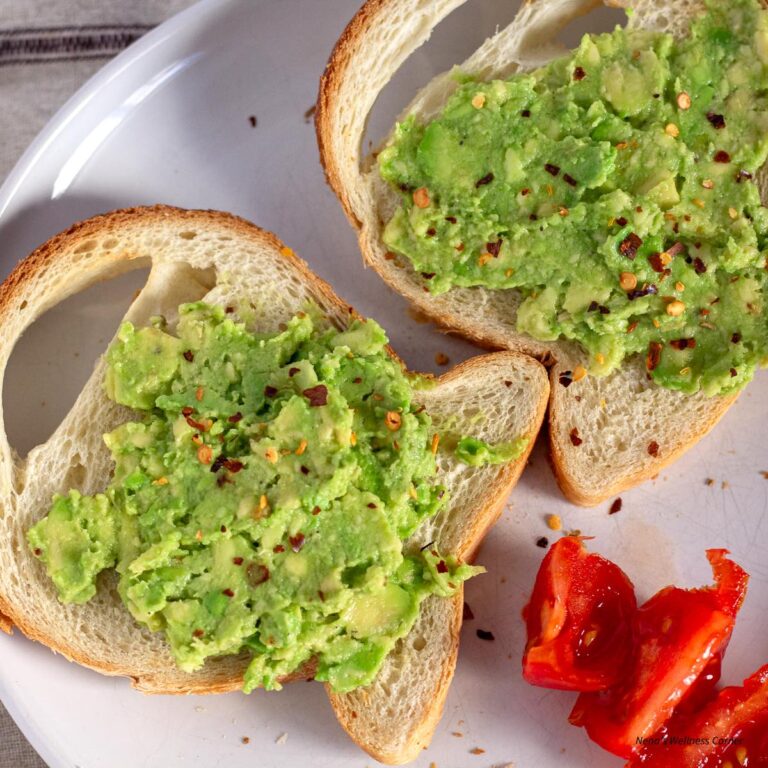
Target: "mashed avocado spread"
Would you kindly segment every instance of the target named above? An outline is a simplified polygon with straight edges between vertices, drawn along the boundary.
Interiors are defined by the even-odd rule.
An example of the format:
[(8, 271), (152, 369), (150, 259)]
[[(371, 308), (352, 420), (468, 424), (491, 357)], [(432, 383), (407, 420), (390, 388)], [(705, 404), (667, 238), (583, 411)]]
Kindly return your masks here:
[(665, 34), (617, 29), (609, 34), (584, 37), (578, 50), (541, 68), (505, 81), (479, 82), (464, 77), (439, 116), (425, 125), (410, 117), (397, 126), (392, 141), (379, 155), (380, 175), (402, 192), (402, 204), (386, 227), (384, 238), (390, 249), (408, 257), (434, 294), (459, 286), (519, 289), (523, 297), (516, 322), (519, 330), (541, 340), (573, 339), (589, 353), (591, 373), (606, 374), (635, 352), (645, 355), (648, 372), (658, 384), (684, 392), (727, 393), (741, 388), (768, 359), (768, 311), (766, 307), (768, 213), (762, 205), (754, 177), (768, 156), (768, 13), (757, 0), (707, 1), (707, 11), (692, 24), (690, 37), (680, 42)]
[[(114, 477), (104, 493), (88, 497), (73, 490), (54, 499), (50, 514), (28, 532), (29, 545), (45, 565), (64, 602), (83, 603), (94, 597), (98, 573), (116, 567), (121, 598), (137, 621), (164, 634), (181, 669), (193, 672), (209, 657), (251, 651), (244, 687), (280, 688), (279, 680), (313, 658), (318, 659), (317, 679), (328, 681), (339, 692), (371, 682), (393, 644), (411, 629), (425, 596), (452, 594), (462, 581), (479, 571), (431, 547), (410, 549), (404, 541), (446, 502), (446, 492), (436, 481), (437, 438), (428, 415), (413, 399), (416, 377), (408, 377), (384, 349), (387, 338), (374, 321), (355, 321), (341, 333), (312, 311), (297, 314), (278, 334), (253, 334), (219, 307), (196, 303), (182, 306), (175, 335), (167, 331), (161, 318), (141, 330), (126, 322), (107, 354), (106, 390), (110, 398), (141, 413), (141, 420), (126, 422), (104, 437), (115, 461)], [(523, 441), (495, 447), (463, 436), (469, 463), (509, 461), (521, 453)]]

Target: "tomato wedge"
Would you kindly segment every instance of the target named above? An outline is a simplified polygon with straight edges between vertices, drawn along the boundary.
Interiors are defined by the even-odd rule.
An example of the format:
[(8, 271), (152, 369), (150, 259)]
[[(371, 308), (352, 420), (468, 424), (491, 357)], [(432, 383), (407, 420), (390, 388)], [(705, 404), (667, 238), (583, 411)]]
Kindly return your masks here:
[(523, 659), (523, 676), (531, 684), (554, 689), (578, 691), (595, 691), (604, 689), (618, 680), (624, 668), (633, 643), (636, 620), (636, 600), (632, 583), (619, 567), (598, 555), (589, 553), (580, 538), (568, 536), (558, 541), (550, 548), (539, 570), (531, 599), (523, 612), (527, 627), (527, 644)]
[[(638, 609), (639, 629), (638, 641), (629, 669), (620, 683), (604, 692), (580, 694), (570, 718), (572, 724), (585, 727), (591, 739), (607, 750), (625, 758), (630, 758), (645, 738), (652, 736), (667, 722), (678, 706), (691, 691), (700, 695), (702, 683), (695, 685), (705, 671), (712, 678), (719, 669), (713, 660), (723, 652), (730, 638), (736, 615), (745, 597), (748, 576), (744, 570), (727, 558), (728, 550), (714, 549), (706, 552), (714, 573), (715, 586), (687, 591), (673, 586), (663, 589)], [(709, 684), (710, 692), (717, 679), (711, 679)]]
[(692, 716), (676, 716), (668, 725), (646, 742), (637, 756), (630, 761), (627, 768), (712, 768), (729, 765), (756, 768), (768, 766), (768, 664), (744, 681), (744, 685), (724, 688), (703, 710)]

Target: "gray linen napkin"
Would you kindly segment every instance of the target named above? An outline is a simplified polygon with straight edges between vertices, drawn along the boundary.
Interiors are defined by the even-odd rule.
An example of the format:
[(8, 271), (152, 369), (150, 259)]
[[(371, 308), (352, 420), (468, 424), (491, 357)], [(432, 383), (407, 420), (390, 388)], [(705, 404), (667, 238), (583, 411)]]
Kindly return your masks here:
[[(194, 0), (57, 0), (0, 0), (0, 180), (5, 179), (23, 151), (52, 115), (84, 82), (110, 59), (147, 31), (173, 14), (193, 4)], [(44, 768), (44, 763), (26, 741), (0, 702), (0, 768)]]

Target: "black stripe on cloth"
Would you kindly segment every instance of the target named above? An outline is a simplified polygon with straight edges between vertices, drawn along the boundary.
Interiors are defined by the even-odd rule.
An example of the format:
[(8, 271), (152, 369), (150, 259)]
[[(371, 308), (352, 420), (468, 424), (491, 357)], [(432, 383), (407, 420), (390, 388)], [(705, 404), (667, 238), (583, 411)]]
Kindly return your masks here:
[(14, 64), (28, 64), (111, 57), (124, 50), (153, 27), (145, 25), (100, 25), (94, 26), (51, 28), (44, 28), (33, 30), (0, 30), (0, 66)]

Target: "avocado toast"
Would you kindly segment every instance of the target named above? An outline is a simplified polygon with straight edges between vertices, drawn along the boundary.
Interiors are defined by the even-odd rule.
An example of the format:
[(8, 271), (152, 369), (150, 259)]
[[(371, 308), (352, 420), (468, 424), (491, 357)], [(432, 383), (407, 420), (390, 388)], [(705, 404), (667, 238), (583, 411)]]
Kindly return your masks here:
[[(766, 357), (764, 216), (754, 178), (765, 157), (765, 134), (759, 104), (766, 71), (762, 56), (766, 12), (755, 1), (727, 5), (691, 3), (667, 15), (661, 2), (634, 3), (627, 30), (584, 39), (579, 50), (566, 57), (555, 36), (572, 18), (600, 4), (595, 2), (526, 2), (513, 23), (490, 40), (454, 72), (437, 77), (411, 102), (378, 157), (361, 160), (357, 138), (373, 99), (400, 64), (459, 2), (435, 3), (399, 25), (389, 23), (400, 3), (369, 2), (340, 39), (322, 82), (316, 126), (328, 179), (360, 233), (362, 252), (386, 281), (438, 322), (488, 346), (522, 350), (551, 363), (550, 449), (561, 488), (574, 503), (593, 504), (656, 474), (708, 431), (726, 411), (740, 389)], [(375, 47), (383, 52), (369, 65), (366, 52)]]
[[(89, 220), (52, 239), (19, 265), (2, 287), (3, 338), (2, 361), (5, 366), (16, 339), (45, 309), (98, 280), (152, 263), (149, 280), (130, 308), (121, 333), (125, 345), (138, 328), (151, 331), (150, 317), (163, 316), (175, 327), (179, 305), (194, 301), (188, 312), (212, 312), (216, 322), (232, 330), (226, 309), (244, 307), (231, 313), (246, 321), (251, 332), (272, 337), (313, 304), (333, 334), (358, 324), (353, 310), (341, 301), (274, 237), (231, 215), (162, 208), (124, 210)], [(47, 537), (32, 538), (31, 549), (23, 542), (29, 530), (51, 509), (51, 496), (75, 490), (85, 495), (101, 494), (109, 483), (113, 463), (101, 434), (136, 420), (133, 412), (106, 397), (103, 385), (108, 362), (102, 359), (69, 415), (49, 441), (20, 461), (3, 438), (1, 448), (2, 487), (0, 616), (7, 632), (15, 626), (68, 658), (107, 674), (128, 676), (141, 691), (157, 693), (209, 693), (240, 689), (252, 652), (212, 657), (194, 673), (179, 669), (163, 636), (135, 623), (119, 598), (117, 580), (109, 573), (98, 579), (96, 595), (81, 605), (61, 604), (40, 560), (49, 558)], [(405, 545), (409, 551), (449, 552), (462, 562), (470, 559), (520, 474), (543, 415), (547, 394), (546, 376), (540, 365), (520, 355), (505, 353), (473, 359), (417, 394), (438, 433), (470, 434), (493, 445), (527, 437), (529, 441), (516, 461), (471, 466), (436, 444), (437, 477), (450, 496), (440, 513), (426, 520)], [(349, 693), (332, 693), (332, 701), (342, 724), (364, 748), (379, 758), (396, 763), (410, 758), (429, 740), (439, 718), (455, 662), (461, 618), (461, 591), (450, 598), (426, 598), (407, 638), (395, 643), (371, 686)], [(202, 440), (196, 451), (208, 485), (221, 477), (225, 491), (243, 468), (231, 456), (214, 469), (213, 447), (207, 443), (206, 414), (181, 411), (178, 428)], [(134, 380), (135, 392), (151, 385), (140, 354), (122, 374)], [(61, 496), (62, 517), (77, 516), (81, 498)], [(288, 675), (308, 678), (315, 672), (311, 658)], [(323, 399), (308, 380), (301, 396), (309, 403)], [(154, 478), (153, 496), (173, 483), (162, 473)], [(392, 686), (404, 686), (409, 697), (391, 697)], [(288, 458), (293, 463), (302, 455), (300, 439)], [(196, 411), (204, 399), (197, 386), (192, 392)], [(134, 434), (127, 442), (139, 449), (144, 442)], [(185, 365), (194, 351), (179, 347)], [(124, 360), (117, 351), (112, 362), (115, 371)], [(272, 383), (266, 382), (260, 393), (270, 398)], [(109, 387), (113, 395), (122, 389), (114, 378)], [(384, 731), (380, 713), (386, 709), (389, 717)], [(295, 531), (291, 550), (302, 549)], [(233, 553), (230, 565), (240, 567), (235, 561), (244, 555)], [(193, 634), (207, 628), (188, 625)], [(258, 497), (253, 508), (264, 513)]]

